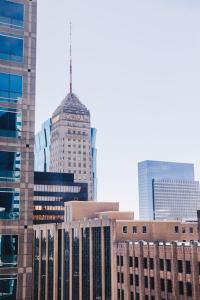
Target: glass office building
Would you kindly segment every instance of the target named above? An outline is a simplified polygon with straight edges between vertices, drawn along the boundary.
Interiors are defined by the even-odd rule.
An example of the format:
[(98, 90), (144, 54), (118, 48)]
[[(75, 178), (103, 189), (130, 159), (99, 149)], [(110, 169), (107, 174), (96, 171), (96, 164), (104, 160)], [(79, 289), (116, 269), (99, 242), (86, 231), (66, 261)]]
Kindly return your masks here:
[(36, 0), (29, 1), (23, 0), (0, 0), (0, 186), (0, 269), (1, 273), (0, 278), (0, 299), (12, 300), (17, 299), (32, 300), (32, 260), (33, 238), (32, 215), (34, 167), (34, 125), (35, 103), (35, 81), (36, 49)]
[(159, 161), (154, 161), (146, 160), (148, 161), (138, 162), (138, 173), (139, 195), (139, 209), (140, 219), (152, 220), (155, 218), (154, 209), (153, 186), (154, 180), (160, 179), (179, 180), (194, 181), (194, 164), (184, 163), (167, 162)]
[[(50, 170), (50, 162), (51, 136), (51, 132), (52, 122), (50, 118), (49, 119), (45, 121), (42, 125), (42, 129), (35, 135), (35, 142), (34, 149), (35, 157), (34, 155), (35, 163), (35, 171), (42, 172), (49, 172)], [(95, 128), (91, 128), (91, 140), (92, 162), (92, 167), (93, 189), (93, 196), (94, 194), (93, 200), (97, 200), (97, 154), (96, 141), (97, 129)]]

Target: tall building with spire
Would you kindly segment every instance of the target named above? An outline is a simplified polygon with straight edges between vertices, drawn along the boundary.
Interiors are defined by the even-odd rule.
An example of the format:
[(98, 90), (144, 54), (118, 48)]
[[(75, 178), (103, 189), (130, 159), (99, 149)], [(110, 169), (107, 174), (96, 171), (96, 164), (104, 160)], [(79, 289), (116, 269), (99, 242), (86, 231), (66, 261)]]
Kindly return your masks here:
[(72, 85), (72, 59), (71, 36), (71, 23), (70, 26), (70, 81), (69, 92), (55, 111), (52, 117), (50, 149), (50, 172), (59, 172), (72, 173), (74, 174), (75, 182), (86, 182), (88, 185), (88, 200), (94, 200), (93, 168), (92, 155), (91, 127), (90, 118), (90, 112), (86, 107), (73, 92)]

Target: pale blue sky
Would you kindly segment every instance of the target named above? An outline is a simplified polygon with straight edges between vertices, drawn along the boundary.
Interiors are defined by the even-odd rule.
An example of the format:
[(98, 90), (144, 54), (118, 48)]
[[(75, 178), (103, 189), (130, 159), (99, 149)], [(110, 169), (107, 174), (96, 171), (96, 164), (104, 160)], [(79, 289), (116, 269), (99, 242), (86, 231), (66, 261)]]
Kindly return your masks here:
[(51, 115), (68, 91), (68, 71), (69, 65), (68, 24), (71, 19), (73, 26), (73, 89), (80, 99), (90, 110), (92, 118), (92, 125), (98, 129), (97, 141), (98, 153), (98, 201), (119, 201), (122, 209), (138, 211), (137, 162), (148, 159), (191, 162), (198, 166), (200, 162), (200, 2), (196, 0), (108, 0), (95, 1), (91, 0), (38, 0), (38, 31), (37, 76), (36, 130), (40, 129), (40, 124)]

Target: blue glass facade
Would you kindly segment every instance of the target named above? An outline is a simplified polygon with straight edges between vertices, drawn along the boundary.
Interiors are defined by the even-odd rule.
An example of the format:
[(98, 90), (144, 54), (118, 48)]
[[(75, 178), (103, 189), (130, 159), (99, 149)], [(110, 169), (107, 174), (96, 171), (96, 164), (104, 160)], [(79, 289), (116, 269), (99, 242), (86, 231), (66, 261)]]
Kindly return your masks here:
[(138, 163), (138, 173), (139, 195), (139, 209), (140, 219), (149, 220), (154, 219), (154, 215), (153, 192), (153, 179), (160, 179), (183, 180), (189, 180), (194, 181), (194, 164), (180, 163), (169, 162), (157, 161), (152, 161), (148, 160)]
[(0, 107), (0, 136), (5, 137), (21, 137), (22, 115), (20, 111), (16, 109)]
[(3, 60), (11, 61), (15, 62), (19, 62), (19, 63), (23, 61), (23, 38), (15, 36), (11, 36), (5, 35), (0, 34), (0, 59)]
[(16, 299), (17, 281), (17, 275), (15, 274), (11, 274), (7, 275), (0, 275), (0, 300), (14, 300)]
[(23, 27), (24, 23), (24, 5), (19, 3), (15, 3), (10, 1), (4, 0), (0, 0), (0, 23), (4, 25), (10, 25), (14, 27)]
[(13, 188), (0, 188), (0, 220), (4, 220), (2, 219), (9, 220), (14, 220), (19, 219), (19, 214), (20, 196), (19, 189)]
[(7, 73), (0, 73), (0, 102), (12, 102), (14, 103), (19, 101), (22, 97), (22, 76), (20, 75), (11, 74)]
[(0, 269), (4, 268), (17, 267), (17, 263), (18, 247), (18, 236), (16, 235), (0, 235)]
[(0, 181), (19, 181), (20, 179), (21, 160), (21, 154), (18, 152), (0, 151)]

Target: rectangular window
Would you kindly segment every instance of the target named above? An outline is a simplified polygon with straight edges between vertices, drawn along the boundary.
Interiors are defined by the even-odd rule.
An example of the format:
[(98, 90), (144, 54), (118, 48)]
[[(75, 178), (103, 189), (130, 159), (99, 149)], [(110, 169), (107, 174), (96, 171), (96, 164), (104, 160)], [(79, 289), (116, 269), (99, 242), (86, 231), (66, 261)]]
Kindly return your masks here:
[(12, 152), (4, 151), (0, 151), (0, 181), (19, 181), (20, 179), (21, 157), (21, 154), (18, 152)]
[(17, 137), (21, 137), (21, 128), (22, 122), (21, 124), (22, 119), (22, 115), (20, 111), (16, 109), (0, 107), (0, 136), (7, 137), (12, 137), (16, 138)]
[(123, 256), (120, 256), (120, 265), (123, 266)]
[(18, 236), (14, 235), (0, 235), (0, 269), (2, 268), (17, 267), (17, 263), (18, 247)]
[(19, 219), (19, 208), (20, 196), (19, 189), (9, 188), (0, 188), (0, 220), (3, 219), (14, 220)]
[(123, 226), (123, 233), (127, 233), (128, 231), (127, 226)]
[(160, 281), (161, 291), (165, 291), (165, 282), (163, 278), (161, 278)]
[(182, 281), (180, 281), (178, 282), (179, 286), (179, 295), (184, 295), (184, 286)]
[(18, 62), (22, 62), (23, 60), (23, 39), (18, 37), (8, 36), (4, 35), (0, 35), (0, 59), (3, 60)]
[(164, 260), (162, 259), (160, 259), (160, 270), (163, 271), (164, 269)]
[(171, 269), (171, 260), (167, 259), (166, 261), (167, 271), (169, 271), (170, 273)]
[(124, 273), (121, 273), (121, 283), (124, 283)]
[(148, 288), (148, 277), (146, 276), (144, 276), (144, 284), (145, 288)]
[(135, 285), (138, 286), (139, 286), (139, 275), (136, 274), (135, 277)]
[(155, 288), (154, 279), (153, 277), (150, 277), (150, 288), (153, 289)]
[(147, 269), (148, 265), (147, 264), (147, 257), (144, 257), (143, 260), (144, 269)]
[(190, 234), (191, 233), (193, 233), (193, 228), (191, 226), (189, 229)]
[(133, 267), (133, 257), (129, 257), (129, 267)]
[(150, 269), (152, 269), (153, 271), (154, 267), (154, 260), (155, 259), (151, 258), (149, 260), (150, 265)]
[(137, 228), (138, 227), (134, 226), (132, 228), (133, 233), (137, 233)]
[(9, 300), (16, 299), (17, 280), (17, 275), (15, 274), (10, 274), (8, 275), (0, 275), (0, 299), (5, 299)]
[(134, 262), (134, 267), (137, 268), (138, 268), (138, 257), (135, 257)]
[(182, 273), (183, 271), (183, 264), (182, 260), (178, 260), (178, 273)]
[(14, 103), (19, 101), (22, 97), (22, 76), (18, 75), (4, 73), (0, 73), (0, 102), (12, 102)]
[(134, 300), (134, 295), (132, 291), (130, 294), (130, 300)]
[(120, 283), (120, 272), (117, 272), (117, 282)]
[(117, 266), (120, 266), (120, 257), (121, 256), (117, 255)]
[(192, 283), (190, 282), (186, 282), (187, 296), (192, 297)]
[(9, 1), (4, 0), (0, 0), (0, 8), (1, 6), (0, 15), (0, 23), (14, 26), (15, 27), (23, 27), (24, 23), (24, 5), (22, 4), (16, 3)]
[(133, 285), (133, 274), (130, 274), (130, 285)]
[(147, 233), (147, 229), (146, 226), (143, 226), (142, 229), (143, 233)]
[(172, 293), (172, 281), (171, 280), (167, 280), (167, 289), (168, 293)]
[(175, 233), (178, 233), (179, 231), (179, 227), (177, 226), (175, 226)]
[(185, 262), (186, 266), (186, 274), (191, 274), (191, 265), (190, 261), (187, 261)]

